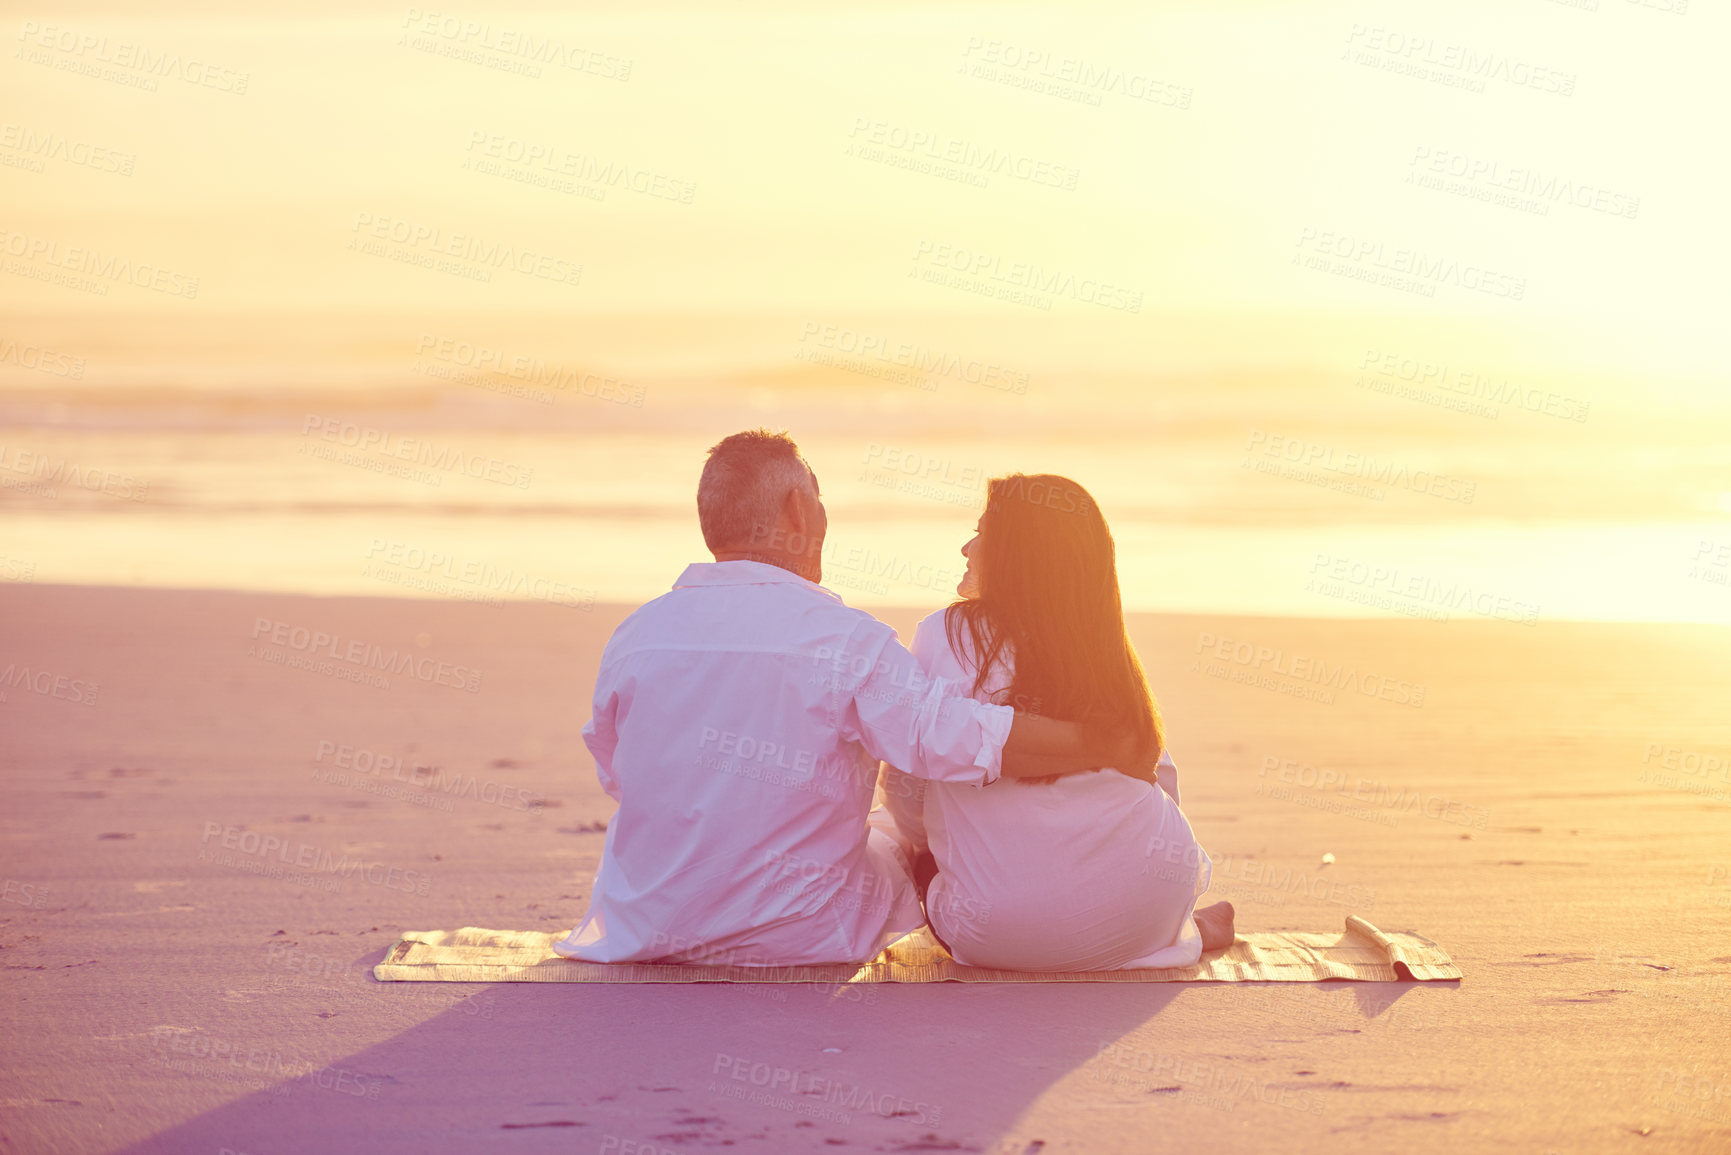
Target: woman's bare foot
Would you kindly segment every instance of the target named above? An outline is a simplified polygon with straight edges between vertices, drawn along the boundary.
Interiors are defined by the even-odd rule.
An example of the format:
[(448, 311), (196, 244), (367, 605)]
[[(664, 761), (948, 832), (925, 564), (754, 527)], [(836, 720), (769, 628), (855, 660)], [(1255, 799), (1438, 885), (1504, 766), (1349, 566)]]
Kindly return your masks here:
[(1201, 936), (1204, 951), (1212, 951), (1230, 946), (1235, 942), (1234, 909), (1229, 901), (1223, 901), (1195, 911), (1194, 918)]

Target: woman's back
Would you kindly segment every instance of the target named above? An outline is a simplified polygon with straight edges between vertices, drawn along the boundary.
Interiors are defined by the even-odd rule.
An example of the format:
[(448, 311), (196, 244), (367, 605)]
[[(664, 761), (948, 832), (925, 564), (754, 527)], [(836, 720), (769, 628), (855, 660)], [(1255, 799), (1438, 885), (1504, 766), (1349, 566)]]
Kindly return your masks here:
[[(1207, 887), (1209, 864), (1178, 805), (1163, 791), (1109, 769), (1043, 783), (997, 782), (987, 789), (921, 782), (900, 776), (886, 793), (892, 814), (915, 841), (927, 840), (940, 870), (926, 897), (931, 924), (961, 963), (1020, 970), (1075, 970), (1188, 965), (1200, 957), (1201, 943), (1192, 919), (1195, 900)], [(912, 649), (927, 675), (974, 685), (973, 657), (952, 651), (941, 610), (921, 622)], [(1001, 700), (1010, 682), (1012, 656), (1004, 655), (976, 696), (984, 700)]]

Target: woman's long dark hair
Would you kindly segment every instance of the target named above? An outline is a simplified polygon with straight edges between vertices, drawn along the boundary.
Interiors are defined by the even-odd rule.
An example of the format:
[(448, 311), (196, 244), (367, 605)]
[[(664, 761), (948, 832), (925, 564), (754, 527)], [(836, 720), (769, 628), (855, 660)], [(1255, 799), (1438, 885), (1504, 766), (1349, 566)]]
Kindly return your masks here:
[(1061, 476), (1015, 474), (990, 480), (974, 561), (979, 580), (978, 597), (959, 600), (946, 609), (945, 629), (952, 651), (976, 660), (974, 692), (979, 694), (1006, 651), (1014, 668), (1007, 705), (1057, 719), (1136, 732), (1140, 753), (1157, 755), (1164, 747), (1163, 725), (1143, 669), (1125, 630), (1112, 536), (1095, 501), (1079, 484)]

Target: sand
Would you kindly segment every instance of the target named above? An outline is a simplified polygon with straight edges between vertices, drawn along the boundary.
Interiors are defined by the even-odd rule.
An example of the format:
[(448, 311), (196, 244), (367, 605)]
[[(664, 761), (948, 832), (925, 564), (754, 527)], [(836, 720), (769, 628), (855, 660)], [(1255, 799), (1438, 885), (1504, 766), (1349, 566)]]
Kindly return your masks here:
[[(49, 1152), (797, 1151), (1140, 1152), (1163, 1150), (1646, 1152), (1731, 1150), (1731, 811), (1731, 630), (1714, 627), (1137, 617), (1133, 630), (1165, 710), (1188, 811), (1245, 928), (1332, 929), (1350, 913), (1441, 941), (1466, 970), (1460, 984), (806, 988), (375, 984), (367, 973), (403, 928), (569, 926), (581, 915), (610, 808), (578, 739), (601, 645), (626, 609), (15, 585), (0, 586), (0, 761), (5, 777), (0, 1151)], [(378, 687), (273, 660), (295, 650), (262, 650), (278, 623), (433, 660)], [(1314, 701), (1294, 693), (1317, 664), (1390, 679)], [(408, 782), (417, 763), (439, 766), (439, 782)], [(917, 612), (886, 614), (906, 634)], [(1267, 686), (1232, 680), (1257, 666)]]

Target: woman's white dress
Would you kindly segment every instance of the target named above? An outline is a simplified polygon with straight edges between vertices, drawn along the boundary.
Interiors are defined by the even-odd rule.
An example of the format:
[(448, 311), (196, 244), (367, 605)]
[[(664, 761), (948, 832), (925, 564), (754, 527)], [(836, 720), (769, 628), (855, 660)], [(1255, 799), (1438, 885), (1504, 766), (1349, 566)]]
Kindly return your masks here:
[[(916, 852), (929, 844), (940, 871), (927, 894), (927, 916), (958, 962), (975, 966), (1032, 971), (1087, 970), (1187, 966), (1201, 958), (1201, 940), (1193, 918), (1196, 901), (1208, 888), (1211, 865), (1177, 802), (1164, 791), (1111, 770), (1067, 776), (1051, 783), (1025, 783), (1004, 779), (985, 787), (928, 782), (887, 767), (881, 784), (885, 803), (903, 840)], [(941, 610), (921, 621), (911, 649), (927, 676), (956, 682), (964, 693), (973, 686), (974, 667), (951, 651)], [(1001, 663), (978, 698), (1002, 703), (1010, 681), (1010, 670)]]

